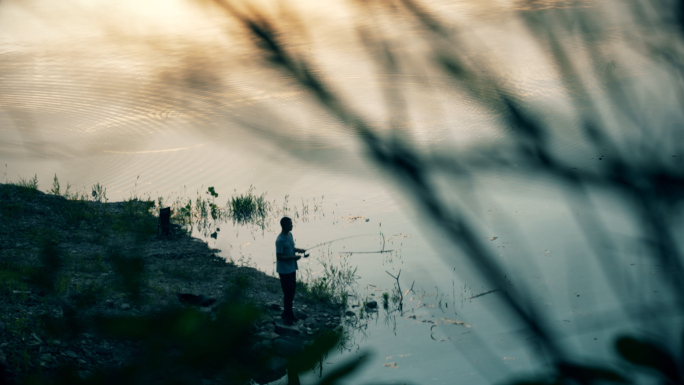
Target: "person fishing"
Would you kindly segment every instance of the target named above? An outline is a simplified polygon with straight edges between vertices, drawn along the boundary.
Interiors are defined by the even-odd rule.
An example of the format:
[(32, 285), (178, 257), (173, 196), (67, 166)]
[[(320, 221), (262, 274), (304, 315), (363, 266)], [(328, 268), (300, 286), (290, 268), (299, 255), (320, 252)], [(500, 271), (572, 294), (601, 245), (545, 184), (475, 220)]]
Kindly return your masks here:
[[(283, 217), (280, 221), (281, 231), (276, 240), (276, 271), (279, 275), (284, 297), (284, 309), (281, 317), (287, 325), (291, 325), (299, 320), (293, 312), (293, 304), (296, 288), (296, 272), (298, 268), (297, 262), (302, 256), (296, 253), (305, 253), (305, 249), (299, 249), (295, 247), (295, 243), (291, 232), (293, 225), (291, 218), (287, 217)], [(305, 259), (309, 254), (304, 254)]]

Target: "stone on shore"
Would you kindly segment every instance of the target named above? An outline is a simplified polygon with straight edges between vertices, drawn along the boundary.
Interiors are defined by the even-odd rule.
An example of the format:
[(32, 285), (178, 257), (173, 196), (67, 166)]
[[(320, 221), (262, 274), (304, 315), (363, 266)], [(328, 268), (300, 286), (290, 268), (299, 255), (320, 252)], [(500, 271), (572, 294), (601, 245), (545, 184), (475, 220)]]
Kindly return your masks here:
[(274, 320), (275, 329), (275, 333), (276, 333), (282, 336), (298, 336), (302, 333), (297, 322), (292, 325), (285, 324), (282, 320)]

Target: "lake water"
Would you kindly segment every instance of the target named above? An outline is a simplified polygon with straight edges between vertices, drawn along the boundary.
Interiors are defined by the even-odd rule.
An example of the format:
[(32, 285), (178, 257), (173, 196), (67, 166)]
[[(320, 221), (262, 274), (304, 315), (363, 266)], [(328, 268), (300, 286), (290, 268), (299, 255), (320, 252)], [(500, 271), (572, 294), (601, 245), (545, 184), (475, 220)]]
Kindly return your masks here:
[[(394, 176), (371, 161), (357, 134), (329, 115), (282, 73), (262, 65), (235, 23), (221, 13), (180, 1), (139, 3), (102, 1), (98, 6), (76, 0), (69, 4), (6, 2), (0, 3), (0, 158), (5, 182), (38, 175), (41, 190), (48, 190), (56, 173), (61, 183), (86, 192), (97, 182), (106, 187), (110, 201), (136, 196), (166, 199), (203, 196), (210, 185), (219, 193), (218, 204), (254, 186), (256, 194), (264, 193), (275, 209), (266, 229), (223, 223), (215, 240), (199, 230), (194, 232), (227, 257), (274, 275), (274, 246), (279, 215), (286, 213), (294, 218), (294, 234), (298, 248), (334, 241), (312, 250), (310, 259), (299, 261), (302, 275), (320, 275), (321, 262), (344, 263), (357, 268), (356, 301), (377, 300), (394, 289), (396, 274), (406, 298), (403, 314), (382, 309), (352, 324), (348, 343), (323, 361), (323, 373), (365, 350), (373, 355), (352, 382), (388, 381), (392, 383), (489, 384), (545, 367), (536, 342), (501, 302), (506, 288), (491, 287), (466, 263), (467, 257), (427, 220)], [(569, 206), (564, 185), (536, 175), (495, 169), (476, 174), (471, 188), (461, 181), (449, 181), (445, 199), (465, 205), (481, 240), (511, 275), (511, 285), (524, 285), (562, 346), (588, 360), (607, 360), (615, 333), (639, 326), (624, 319), (619, 295), (632, 292), (635, 307), (664, 300), (656, 293), (665, 291), (661, 270), (638, 252), (624, 253), (612, 273), (621, 279), (608, 280), (576, 218), (599, 211), (621, 251), (631, 250), (636, 227), (617, 198), (597, 192), (591, 194), (595, 206)], [(428, 71), (376, 75), (369, 61), (354, 59), (365, 51), (352, 37), (357, 14), (337, 4), (302, 1), (296, 7), (313, 33), (310, 42), (295, 48), (318, 59), (325, 76), (364, 118), (381, 126), (392, 120), (401, 139), (438, 153), (505, 144), (510, 138), (499, 114), (484, 102), (476, 103), (448, 78)], [(527, 7), (524, 2), (431, 2), (442, 18), (468, 26), (469, 39), (497, 70), (507, 90), (525, 102), (544, 106), (555, 120), (547, 122), (556, 135), (552, 150), (578, 167), (593, 168), (607, 155), (590, 149), (580, 136), (561, 80), (513, 13)], [(633, 87), (660, 82), (662, 74), (650, 63), (626, 51), (618, 52), (629, 59), (619, 67), (619, 78), (633, 80)], [(541, 1), (523, 12), (534, 15), (560, 8), (598, 14), (615, 5), (604, 1)], [(379, 21), (403, 51), (421, 53), (425, 48), (415, 38), (400, 39), (403, 27), (411, 30), (413, 21), (401, 19), (395, 24)], [(632, 22), (616, 12), (604, 21), (610, 33), (601, 37), (602, 48), (625, 43), (621, 33)], [(642, 118), (651, 121), (680, 110), (676, 101), (664, 96)], [(406, 90), (407, 110), (387, 111), (382, 91)], [(585, 47), (570, 34), (562, 36), (579, 54)], [(316, 373), (301, 378), (304, 383), (316, 382)], [(646, 87), (641, 100), (654, 97)], [(419, 59), (409, 69), (423, 68)], [(373, 21), (370, 15), (359, 24)]]

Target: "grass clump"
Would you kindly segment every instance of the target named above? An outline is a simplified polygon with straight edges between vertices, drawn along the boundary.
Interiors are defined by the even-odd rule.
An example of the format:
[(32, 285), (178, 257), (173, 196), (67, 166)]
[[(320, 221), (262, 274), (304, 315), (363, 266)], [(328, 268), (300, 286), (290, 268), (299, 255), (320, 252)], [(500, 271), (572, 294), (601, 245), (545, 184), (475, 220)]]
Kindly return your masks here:
[(104, 188), (99, 182), (97, 183), (91, 187), (91, 195), (93, 196), (93, 200), (99, 202), (103, 202), (107, 203), (108, 199), (106, 195), (106, 188)]
[(34, 190), (38, 190), (38, 182), (37, 175), (34, 175), (34, 177), (29, 179), (24, 178), (20, 176), (18, 180), (15, 184), (20, 187), (27, 189)]
[(345, 259), (340, 260), (334, 263), (330, 257), (326, 260), (319, 258), (319, 262), (323, 268), (322, 272), (319, 276), (306, 279), (302, 282), (302, 290), (307, 293), (316, 301), (337, 304), (343, 307), (347, 306), (349, 298), (358, 279), (356, 266), (352, 267)]
[(20, 188), (20, 193), (25, 194), (23, 195), (31, 196), (38, 192), (38, 183), (37, 174), (32, 178), (26, 178), (20, 177), (17, 181), (12, 184)]
[(255, 194), (253, 185), (248, 190), (245, 194), (236, 194), (231, 197), (227, 204), (228, 208), (228, 212), (233, 221), (241, 224), (252, 223), (263, 225), (267, 216), (270, 211), (270, 206), (265, 197), (266, 193), (259, 195)]
[(171, 219), (174, 224), (179, 226), (184, 233), (191, 234), (195, 229), (206, 237), (210, 236), (216, 239), (216, 234), (220, 230), (217, 226), (226, 214), (226, 209), (220, 207), (215, 201), (219, 194), (215, 191), (214, 187), (210, 187), (202, 195), (198, 190), (196, 199), (181, 197), (177, 197), (175, 200), (168, 203), (162, 197), (158, 197), (156, 201), (149, 201), (155, 209), (160, 209), (166, 206), (171, 207)]

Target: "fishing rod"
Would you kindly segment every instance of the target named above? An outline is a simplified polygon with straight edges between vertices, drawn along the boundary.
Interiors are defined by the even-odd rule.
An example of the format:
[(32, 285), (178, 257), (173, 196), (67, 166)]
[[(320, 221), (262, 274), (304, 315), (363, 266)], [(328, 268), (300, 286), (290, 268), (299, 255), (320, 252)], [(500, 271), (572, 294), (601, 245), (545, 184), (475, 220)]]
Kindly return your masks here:
[(361, 235), (357, 235), (340, 238), (325, 242), (316, 245), (305, 249), (303, 250), (307, 251), (326, 245), (337, 241), (354, 238), (360, 237), (371, 236), (375, 236), (379, 234), (363, 234)]

